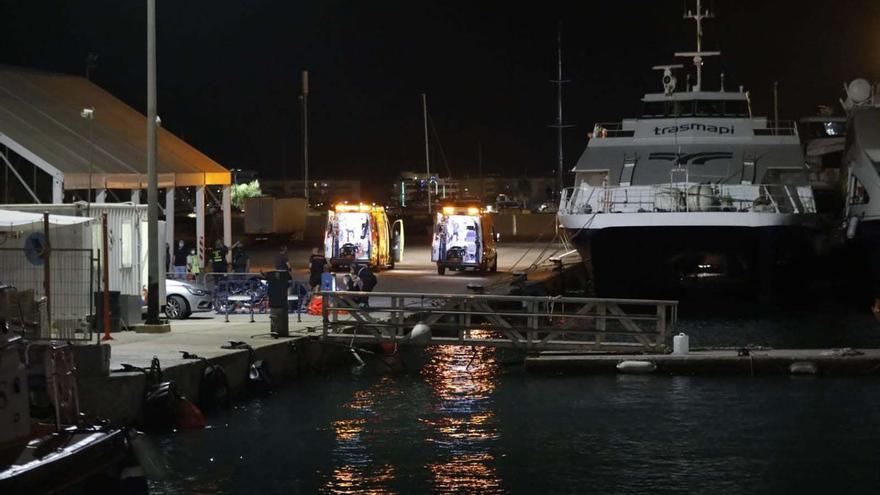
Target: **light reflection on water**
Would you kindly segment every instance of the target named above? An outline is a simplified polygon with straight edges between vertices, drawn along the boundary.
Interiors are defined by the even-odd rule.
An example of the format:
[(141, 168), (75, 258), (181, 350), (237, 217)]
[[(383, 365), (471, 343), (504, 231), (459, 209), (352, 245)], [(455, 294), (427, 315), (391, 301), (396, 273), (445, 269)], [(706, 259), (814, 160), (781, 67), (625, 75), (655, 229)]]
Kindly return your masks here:
[[(335, 434), (335, 443), (332, 454), (335, 465), (321, 491), (332, 494), (361, 493), (394, 493), (396, 472), (392, 465), (378, 460), (376, 456), (401, 422), (411, 427), (414, 419), (423, 445), (430, 446), (429, 460), (422, 467), (423, 472), (407, 473), (408, 478), (423, 479), (432, 492), (451, 493), (461, 492), (502, 493), (501, 481), (494, 465), (494, 441), (499, 438), (500, 430), (493, 408), (492, 394), (496, 386), (498, 372), (493, 349), (474, 349), (463, 347), (438, 347), (426, 352), (427, 361), (416, 378), (426, 390), (424, 396), (416, 393), (401, 398), (399, 376), (384, 376), (371, 386), (355, 393), (350, 401), (342, 406), (341, 418), (331, 419), (331, 427)], [(413, 410), (413, 402), (417, 403), (416, 418), (396, 413), (394, 400), (404, 401), (404, 409)]]
[(422, 422), (429, 428), (428, 441), (438, 446), (438, 454), (440, 458), (426, 466), (432, 476), (433, 492), (456, 492), (501, 493), (501, 481), (494, 465), (495, 459), (491, 453), (500, 434), (500, 425), (495, 415), (492, 394), (495, 389), (499, 371), (494, 359), (494, 348), (444, 347), (435, 348), (430, 360), (422, 370), (421, 375), (430, 386), (436, 400), (431, 413), (422, 418)]

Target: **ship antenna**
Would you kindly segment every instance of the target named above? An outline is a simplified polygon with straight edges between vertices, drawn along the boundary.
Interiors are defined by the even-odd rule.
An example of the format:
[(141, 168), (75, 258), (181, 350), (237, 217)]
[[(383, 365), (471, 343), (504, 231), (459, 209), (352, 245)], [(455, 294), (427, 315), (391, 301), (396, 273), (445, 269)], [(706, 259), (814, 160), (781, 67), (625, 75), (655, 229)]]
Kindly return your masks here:
[(676, 52), (675, 56), (692, 58), (694, 64), (696, 68), (697, 79), (696, 83), (693, 87), (693, 91), (701, 91), (702, 87), (702, 71), (703, 57), (720, 55), (721, 51), (702, 51), (702, 34), (703, 36), (702, 21), (705, 19), (710, 19), (714, 18), (714, 14), (707, 9), (703, 11), (701, 0), (696, 0), (696, 11), (687, 10), (683, 18), (693, 20), (696, 22), (697, 40), (696, 51), (692, 52)]

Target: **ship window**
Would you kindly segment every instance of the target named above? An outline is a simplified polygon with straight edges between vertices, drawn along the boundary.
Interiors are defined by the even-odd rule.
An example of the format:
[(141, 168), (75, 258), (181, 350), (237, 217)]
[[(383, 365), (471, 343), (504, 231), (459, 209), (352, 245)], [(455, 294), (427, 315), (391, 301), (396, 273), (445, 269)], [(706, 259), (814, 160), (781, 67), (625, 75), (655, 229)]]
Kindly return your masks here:
[(719, 100), (698, 100), (696, 103), (696, 116), (721, 116), (723, 112), (723, 102)]
[(669, 100), (667, 101), (657, 101), (645, 102), (642, 118), (666, 118), (685, 117), (693, 115), (693, 101), (681, 101)]
[(651, 102), (646, 102), (644, 106), (643, 113), (643, 117), (664, 117), (666, 110), (666, 102), (658, 101), (653, 101)]
[(746, 100), (728, 100), (724, 102), (724, 115), (731, 117), (749, 117), (750, 115), (748, 103)]

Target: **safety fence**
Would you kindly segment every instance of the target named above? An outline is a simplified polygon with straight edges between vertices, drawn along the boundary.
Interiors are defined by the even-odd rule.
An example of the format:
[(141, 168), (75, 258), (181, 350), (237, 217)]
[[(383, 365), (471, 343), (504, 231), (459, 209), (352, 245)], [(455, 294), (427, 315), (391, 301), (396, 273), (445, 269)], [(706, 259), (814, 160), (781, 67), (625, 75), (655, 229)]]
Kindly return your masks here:
[[(246, 273), (208, 272), (204, 274), (202, 286), (213, 295), (213, 308), (216, 314), (224, 314), (227, 318), (231, 314), (248, 314), (252, 315), (268, 313), (270, 306), (269, 295), (270, 283), (265, 274), (259, 273)], [(289, 313), (299, 312), (303, 310), (308, 299), (308, 287), (303, 283), (292, 279), (287, 282), (286, 299)]]
[(557, 297), (529, 297), (471, 294), (371, 293), (338, 291), (323, 293), (323, 339), (345, 342), (385, 342), (406, 343), (412, 340), (411, 330), (417, 321), (430, 327), (430, 337), (424, 344), (506, 347), (532, 351), (559, 349), (577, 350), (663, 352), (667, 346), (667, 337), (675, 330), (678, 301)]
[(0, 316), (13, 331), (21, 332), (28, 340), (89, 341), (92, 337), (91, 323), (95, 314), (94, 295), (98, 289), (99, 264), (91, 249), (41, 247), (37, 250), (7, 247), (0, 247)]

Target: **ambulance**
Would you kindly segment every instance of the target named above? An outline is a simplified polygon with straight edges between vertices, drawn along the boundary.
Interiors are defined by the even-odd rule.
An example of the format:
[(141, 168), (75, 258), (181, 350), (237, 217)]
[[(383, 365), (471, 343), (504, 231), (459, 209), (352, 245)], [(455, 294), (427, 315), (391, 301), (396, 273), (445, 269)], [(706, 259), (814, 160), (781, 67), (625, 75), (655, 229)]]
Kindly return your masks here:
[(445, 204), (436, 213), (432, 246), (432, 261), (436, 263), (438, 275), (444, 275), (447, 269), (456, 270), (472, 269), (481, 272), (497, 272), (497, 263), (496, 234), (491, 215), (477, 205), (469, 203)]
[(325, 256), (334, 271), (355, 264), (365, 264), (377, 269), (393, 268), (397, 262), (402, 261), (404, 252), (404, 232), (402, 220), (390, 223), (384, 207), (361, 203), (359, 204), (337, 204), (329, 211), (324, 243)]

